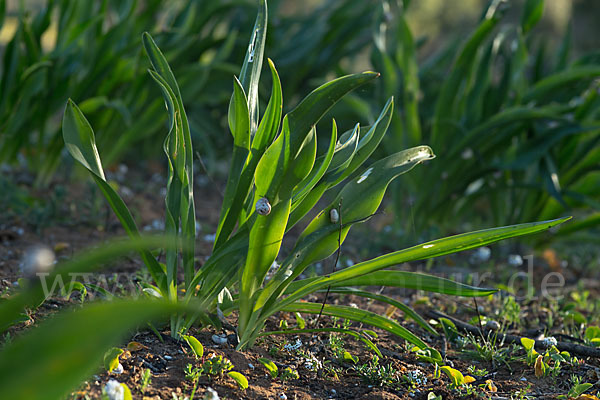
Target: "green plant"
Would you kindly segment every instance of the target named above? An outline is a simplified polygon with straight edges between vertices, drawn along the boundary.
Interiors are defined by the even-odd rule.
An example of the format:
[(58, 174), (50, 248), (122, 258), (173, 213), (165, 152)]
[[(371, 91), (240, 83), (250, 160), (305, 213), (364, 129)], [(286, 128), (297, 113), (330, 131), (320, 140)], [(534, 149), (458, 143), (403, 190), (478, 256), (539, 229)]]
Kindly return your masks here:
[(465, 376), (458, 370), (448, 366), (444, 366), (439, 369), (443, 372), (450, 378), (451, 382), (451, 387), (455, 389), (459, 389), (469, 385), (469, 383), (473, 382), (475, 379), (469, 375)]
[(222, 377), (224, 373), (225, 373), (237, 383), (242, 390), (245, 390), (248, 386), (248, 381), (244, 375), (235, 371), (231, 371), (234, 367), (230, 360), (221, 355), (211, 354), (199, 367), (195, 367), (191, 364), (187, 364), (184, 370), (186, 379), (193, 381), (193, 388), (190, 396), (190, 400), (192, 399), (197, 389), (198, 381), (201, 376), (206, 375), (210, 378), (217, 377)]
[(298, 379), (299, 379), (299, 375), (297, 371), (297, 370), (290, 368), (292, 367), (287, 367), (281, 372), (280, 379), (284, 382), (291, 380)]
[(498, 333), (491, 331), (484, 337), (486, 338), (476, 337), (470, 334), (467, 335), (466, 340), (467, 346), (471, 347), (474, 349), (463, 350), (464, 355), (471, 358), (492, 363), (492, 364), (501, 363), (507, 367), (509, 371), (513, 371), (510, 365), (510, 361), (514, 359), (513, 353), (515, 349), (513, 346), (504, 346), (504, 341), (498, 339)]
[(499, 318), (504, 321), (508, 324), (518, 325), (522, 319), (520, 317), (521, 313), (521, 308), (519, 304), (515, 300), (514, 296), (508, 295), (504, 300), (498, 314)]
[(202, 358), (204, 353), (204, 348), (202, 344), (195, 337), (188, 335), (183, 335), (183, 339), (187, 342), (194, 355), (197, 359)]
[[(435, 157), (428, 146), (420, 146), (391, 155), (370, 165), (365, 171), (357, 173), (383, 138), (391, 117), (394, 102), (390, 98), (376, 121), (369, 127), (356, 126), (338, 137), (334, 121), (326, 153), (317, 157), (317, 136), (314, 126), (328, 110), (347, 93), (375, 79), (379, 74), (368, 72), (342, 77), (320, 86), (282, 118), (282, 93), (278, 75), (273, 63), (269, 61), (272, 80), (271, 97), (263, 116), (259, 117), (257, 90), (262, 63), (267, 23), (266, 2), (261, 1), (256, 23), (239, 79), (234, 78), (234, 89), (229, 108), (229, 123), (234, 143), (229, 173), (212, 255), (200, 269), (195, 269), (193, 247), (195, 224), (192, 182), (192, 149), (188, 122), (176, 80), (165, 58), (148, 33), (143, 36), (144, 47), (152, 65), (151, 76), (162, 89), (169, 116), (169, 133), (164, 145), (169, 167), (166, 204), (166, 232), (179, 238), (184, 247), (180, 253), (175, 249), (168, 249), (165, 265), (159, 264), (151, 254), (142, 251), (141, 255), (154, 280), (153, 293), (174, 302), (178, 300), (177, 270), (184, 269), (184, 304), (196, 297), (208, 314), (202, 312), (172, 316), (171, 335), (180, 336), (198, 319), (205, 324), (221, 324), (215, 314), (217, 307), (225, 314), (238, 309), (238, 350), (251, 346), (261, 334), (266, 320), (279, 311), (314, 313), (360, 321), (389, 331), (420, 347), (427, 347), (419, 338), (391, 319), (363, 310), (343, 306), (323, 305), (300, 301), (305, 296), (320, 290), (383, 284), (464, 296), (481, 296), (493, 293), (493, 289), (476, 288), (433, 276), (383, 269), (402, 262), (429, 258), (481, 246), (511, 237), (538, 232), (564, 222), (568, 218), (479, 231), (433, 241), (381, 256), (325, 276), (296, 280), (308, 266), (336, 252), (352, 226), (368, 219), (376, 212), (390, 182), (417, 165)], [(123, 201), (105, 180), (92, 129), (79, 108), (69, 100), (63, 119), (63, 134), (67, 148), (73, 157), (88, 169), (127, 231), (133, 237), (138, 235), (135, 223)], [(326, 192), (345, 181), (346, 183), (329, 204), (305, 228), (292, 251), (284, 259), (271, 279), (266, 281), (267, 272), (279, 255), (285, 234), (314, 207)], [(431, 332), (436, 332), (413, 311), (411, 316)], [(399, 303), (383, 295), (377, 299), (393, 304)], [(359, 335), (351, 329), (339, 329), (345, 333)]]
[(521, 338), (521, 343), (525, 349), (526, 351), (527, 356), (526, 357), (526, 361), (528, 365), (532, 365), (534, 364), (537, 357), (539, 355), (535, 349), (535, 340), (527, 338)]
[[(570, 27), (555, 55), (547, 51), (546, 44), (534, 28), (542, 16), (545, 2), (541, 0), (528, 0), (524, 2), (520, 24), (508, 24), (504, 17), (506, 9), (517, 4), (496, 0), (487, 2), (478, 25), (458, 47), (454, 42), (420, 62), (419, 41), (414, 39), (407, 22), (412, 17), (410, 2), (389, 1), (384, 1), (376, 29), (371, 63), (383, 74), (380, 88), (373, 93), (377, 100), (397, 94), (399, 106), (392, 119), (387, 149), (397, 149), (426, 142), (435, 149), (444, 149), (434, 166), (418, 170), (402, 179), (402, 187), (398, 189), (395, 208), (404, 231), (426, 239), (441, 232), (455, 232), (457, 226), (480, 226), (490, 224), (508, 224), (517, 221), (555, 218), (567, 212), (576, 212), (582, 220), (562, 228), (557, 236), (540, 238), (538, 242), (592, 228), (598, 224), (598, 173), (595, 167), (600, 156), (596, 146), (600, 139), (598, 82), (600, 63), (596, 54), (584, 55), (573, 61), (569, 61)], [(421, 182), (431, 182), (425, 189)]]
[(563, 399), (570, 399), (577, 398), (590, 388), (594, 386), (593, 384), (589, 383), (581, 383), (582, 377), (575, 375), (571, 375), (571, 382), (572, 386), (568, 391), (567, 395), (559, 395), (558, 398)]
[[(535, 340), (527, 338), (522, 338), (521, 343), (527, 352), (526, 361), (529, 366), (533, 365), (536, 377), (542, 377), (551, 376), (555, 378), (560, 374), (562, 365), (566, 363), (571, 364), (572, 361), (576, 361), (576, 359), (572, 359), (568, 352), (560, 352), (555, 345), (550, 345), (544, 353), (540, 354), (534, 349), (535, 345)], [(551, 343), (553, 338), (547, 338), (548, 343)]]
[(275, 363), (271, 360), (266, 358), (259, 358), (258, 361), (265, 366), (270, 375), (273, 379), (277, 378), (279, 374), (278, 368)]
[(120, 359), (119, 360), (120, 355), (124, 353), (124, 350), (114, 347), (107, 351), (104, 355), (104, 366), (106, 371), (111, 372), (118, 367)]
[[(132, 144), (138, 143), (159, 133), (165, 116), (157, 112), (162, 102), (153, 99), (143, 78), (144, 65), (139, 62), (139, 55), (131, 51), (136, 46), (143, 29), (163, 30), (160, 17), (167, 15), (168, 30), (161, 35), (161, 42), (178, 61), (184, 80), (190, 68), (195, 76), (228, 69), (222, 63), (228, 56), (232, 43), (221, 39), (214, 29), (208, 29), (193, 41), (188, 38), (210, 20), (230, 25), (232, 20), (225, 10), (236, 9), (234, 5), (221, 5), (215, 0), (202, 5), (204, 13), (198, 15), (200, 2), (192, 1), (184, 7), (158, 0), (149, 1), (142, 5), (135, 1), (125, 3), (112, 0), (99, 3), (84, 3), (74, 0), (44, 2), (36, 13), (22, 2), (15, 16), (7, 16), (17, 22), (17, 29), (3, 51), (0, 77), (0, 162), (15, 162), (19, 153), (26, 154), (25, 161), (28, 167), (37, 173), (38, 183), (47, 183), (59, 164), (62, 149), (60, 125), (56, 119), (68, 95), (77, 99), (86, 113), (93, 117), (95, 125), (102, 130), (101, 145), (109, 146), (107, 157), (111, 163), (122, 158)], [(207, 79), (196, 79), (186, 92), (187, 99), (195, 98), (199, 107), (209, 107), (210, 97), (200, 95), (207, 84)], [(205, 57), (212, 50), (217, 52), (211, 57)], [(194, 63), (204, 55), (203, 63)], [(140, 117), (133, 121), (132, 114)], [(202, 143), (210, 144), (207, 137)]]
[(152, 373), (150, 369), (146, 368), (142, 370), (141, 377), (141, 381), (139, 391), (143, 394), (148, 386), (151, 384), (152, 380)]
[(391, 364), (383, 365), (379, 364), (379, 358), (377, 355), (373, 355), (371, 359), (368, 363), (353, 366), (353, 368), (362, 379), (369, 384), (385, 387), (390, 387), (394, 388), (400, 386), (403, 381), (399, 372), (393, 368)]
[(207, 358), (202, 365), (202, 372), (208, 375), (217, 376), (222, 376), (224, 372), (227, 372), (234, 368), (234, 366), (231, 361), (221, 355), (213, 354)]

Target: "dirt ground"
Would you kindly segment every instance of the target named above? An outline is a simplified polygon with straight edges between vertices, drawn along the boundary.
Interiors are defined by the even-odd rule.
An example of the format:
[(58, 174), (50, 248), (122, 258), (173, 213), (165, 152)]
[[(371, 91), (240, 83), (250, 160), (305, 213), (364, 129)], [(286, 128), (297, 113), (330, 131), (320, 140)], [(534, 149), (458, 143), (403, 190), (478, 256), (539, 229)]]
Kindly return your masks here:
[[(525, 362), (525, 351), (523, 347), (495, 344), (495, 358), (468, 341), (462, 347), (446, 341), (443, 335), (434, 336), (403, 316), (400, 311), (356, 296), (332, 296), (327, 302), (361, 307), (394, 318), (444, 355), (447, 364), (476, 380), (463, 388), (452, 388), (447, 375), (435, 376), (435, 365), (420, 360), (403, 340), (376, 329), (374, 341), (384, 356), (375, 363), (374, 353), (353, 338), (332, 334), (264, 336), (250, 351), (238, 352), (232, 342), (232, 332), (193, 328), (191, 332), (205, 347), (204, 360), (213, 355), (224, 356), (248, 379), (249, 387), (243, 392), (229, 376), (200, 376), (195, 398), (208, 398), (210, 387), (223, 399), (429, 399), (482, 398), (495, 399), (558, 398), (570, 390), (573, 375), (595, 385), (587, 394), (600, 390), (600, 359), (582, 356), (575, 362), (563, 365), (555, 375), (537, 378), (534, 367)], [(24, 210), (6, 200), (4, 216), (0, 220), (0, 293), (8, 297), (20, 275), (19, 266), (31, 246), (44, 245), (54, 250), (59, 260), (70, 257), (78, 251), (124, 233), (95, 188), (88, 183), (71, 184), (56, 182), (48, 190), (30, 190), (25, 178), (14, 190), (25, 190), (30, 205)], [(413, 307), (423, 315), (429, 310), (438, 310), (464, 321), (499, 320), (507, 333), (533, 337), (543, 332), (548, 336), (562, 334), (574, 339), (581, 338), (585, 325), (571, 322), (564, 303), (574, 302), (578, 313), (598, 326), (600, 283), (597, 269), (565, 267), (557, 253), (550, 249), (536, 257), (532, 267), (536, 286), (543, 273), (560, 271), (565, 278), (565, 286), (559, 288), (560, 300), (548, 301), (543, 298), (517, 300), (520, 323), (503, 323), (505, 297), (482, 298), (475, 304), (469, 299), (395, 289), (384, 289), (384, 293)], [(173, 340), (165, 328), (160, 338), (153, 331), (140, 329), (121, 345), (125, 349), (129, 342), (136, 342), (135, 348), (121, 356), (122, 374), (106, 373), (99, 364), (97, 374), (91, 377), (72, 394), (72, 399), (101, 398), (102, 388), (112, 378), (128, 385), (135, 399), (188, 399), (195, 384), (184, 376), (186, 365), (199, 366), (201, 361), (195, 359), (186, 343)], [(111, 174), (142, 230), (160, 230), (164, 207), (160, 189), (163, 183), (159, 176), (141, 176), (124, 168)], [(210, 236), (218, 219), (220, 198), (213, 182), (203, 179), (196, 190), (197, 218), (200, 222), (197, 249), (200, 264), (209, 255), (212, 244)], [(136, 280), (143, 279), (143, 263), (133, 256), (115, 262), (93, 278), (124, 294), (135, 290)], [(469, 262), (472, 252), (431, 263), (404, 264), (398, 268), (436, 273), (471, 273), (474, 267)], [(31, 314), (31, 319), (10, 329), (11, 336), (18, 336), (50, 314), (81, 303), (76, 293), (69, 299), (56, 295)], [(367, 253), (376, 252), (390, 245), (374, 240), (365, 245), (359, 241), (361, 233), (359, 228), (344, 246), (342, 263), (354, 262)], [(485, 265), (500, 284), (507, 279), (504, 252), (501, 247)], [(280, 314), (270, 320), (266, 330), (279, 330), (282, 320), (295, 324), (294, 315)], [(273, 379), (259, 360), (269, 358), (278, 366), (280, 377)], [(389, 215), (370, 220), (368, 230), (384, 231)], [(298, 379), (281, 379), (281, 371), (288, 367), (298, 372)], [(344, 322), (321, 317), (318, 326), (330, 326)], [(216, 344), (212, 335), (230, 335), (227, 344)], [(143, 385), (143, 370), (151, 370), (151, 379), (147, 385)], [(353, 360), (340, 357), (340, 349), (358, 358)], [(315, 324), (315, 317), (304, 315), (307, 325)], [(99, 297), (91, 290), (84, 302)], [(45, 209), (47, 203), (55, 201), (55, 207), (49, 211)], [(577, 302), (586, 291), (588, 302)], [(326, 260), (321, 268), (328, 268), (334, 260)], [(306, 300), (323, 301), (320, 295)], [(231, 324), (235, 326), (235, 315), (230, 315)], [(358, 329), (372, 329), (353, 324)]]

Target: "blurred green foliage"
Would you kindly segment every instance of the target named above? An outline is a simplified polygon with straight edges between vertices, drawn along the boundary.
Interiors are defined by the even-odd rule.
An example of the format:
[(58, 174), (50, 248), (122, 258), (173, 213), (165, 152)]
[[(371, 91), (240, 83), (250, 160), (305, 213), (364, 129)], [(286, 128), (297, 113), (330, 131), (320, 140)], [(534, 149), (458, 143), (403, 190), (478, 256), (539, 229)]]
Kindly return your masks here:
[[(565, 228), (565, 234), (596, 226), (600, 204), (596, 167), (600, 157), (597, 150), (599, 50), (584, 54), (572, 35), (574, 30), (581, 39), (580, 24), (569, 25), (561, 41), (549, 33), (549, 25), (562, 26), (568, 17), (583, 19), (580, 5), (535, 0), (505, 1), (470, 1), (450, 11), (437, 0), (414, 2), (406, 0), (334, 0), (312, 1), (303, 6), (284, 0), (270, 0), (271, 17), (265, 49), (278, 66), (284, 92), (283, 111), (291, 110), (311, 89), (333, 77), (371, 68), (383, 74), (378, 86), (347, 97), (335, 109), (342, 131), (350, 128), (345, 121), (375, 122), (379, 105), (394, 94), (398, 101), (381, 156), (419, 144), (432, 145), (439, 157), (430, 166), (404, 178), (395, 198), (400, 221), (411, 221), (402, 229), (430, 238), (457, 229), (461, 223), (470, 222), (464, 229), (529, 220), (554, 218), (567, 212), (581, 215), (584, 219)], [(0, 66), (0, 163), (22, 162), (36, 174), (38, 185), (49, 181), (62, 161), (71, 163), (62, 150), (59, 117), (68, 93), (80, 107), (95, 128), (98, 146), (108, 167), (133, 155), (138, 159), (157, 159), (160, 155), (156, 144), (166, 123), (158, 90), (147, 82), (139, 45), (141, 32), (149, 30), (173, 67), (187, 111), (192, 139), (210, 171), (220, 170), (231, 146), (225, 109), (232, 89), (230, 77), (237, 72), (247, 45), (237, 34), (251, 31), (255, 0), (194, 0), (187, 2), (116, 0), (85, 2), (72, 0), (37, 1), (37, 8), (22, 6), (9, 14), (18, 25), (3, 50)], [(264, 110), (270, 89), (261, 83), (258, 100)], [(427, 16), (445, 14), (436, 27), (420, 26), (432, 22)], [(476, 6), (484, 5), (478, 24), (464, 22), (474, 20)], [(10, 21), (4, 17), (5, 2), (0, 0), (0, 21)], [(471, 35), (458, 41), (459, 33), (472, 27)], [(461, 27), (449, 32), (449, 24), (461, 21)], [(330, 127), (317, 125), (318, 137)]]
[[(411, 12), (399, 2), (384, 2), (372, 54), (372, 61), (376, 69), (382, 72), (383, 83), (374, 94), (374, 99), (396, 94), (401, 101), (392, 122), (393, 135), (386, 149), (426, 143), (436, 150), (438, 158), (428, 166), (404, 178), (398, 192), (396, 207), (405, 230), (428, 237), (458, 230), (465, 222), (467, 229), (493, 224), (504, 224), (556, 217), (575, 212), (584, 217), (578, 225), (566, 228), (571, 232), (597, 225), (600, 202), (600, 183), (597, 168), (600, 158), (600, 101), (599, 94), (600, 58), (598, 53), (585, 54), (573, 60), (571, 30), (567, 31), (558, 49), (550, 51), (545, 38), (536, 35), (535, 27), (544, 13), (544, 0), (526, 0), (518, 23), (504, 23), (510, 3), (492, 0), (483, 11), (479, 24), (466, 39), (449, 45), (424, 59), (418, 59), (420, 42), (413, 37), (407, 22)], [(354, 109), (365, 113), (369, 108)]]
[[(38, 185), (48, 182), (62, 160), (62, 142), (60, 132), (60, 117), (68, 94), (77, 102), (96, 128), (99, 148), (103, 151), (108, 166), (133, 153), (146, 159), (158, 156), (156, 143), (166, 122), (162, 101), (157, 90), (146, 79), (146, 65), (141, 61), (140, 38), (143, 31), (151, 32), (175, 69), (189, 113), (192, 135), (208, 165), (223, 157), (229, 142), (224, 104), (229, 101), (232, 75), (236, 73), (247, 45), (245, 40), (238, 40), (238, 32), (250, 32), (253, 21), (254, 0), (195, 0), (188, 2), (117, 0), (98, 1), (48, 0), (34, 13), (21, 4), (16, 16), (17, 28), (4, 48), (0, 70), (0, 163), (14, 163), (19, 159), (36, 174)], [(309, 16), (283, 15), (273, 19), (268, 47), (288, 79), (284, 83), (293, 89), (290, 93), (306, 95), (316, 80), (321, 81), (349, 54), (354, 54), (370, 42), (370, 19), (374, 13), (371, 1), (349, 8), (352, 1), (326, 1)], [(271, 7), (277, 14), (281, 1), (273, 1)]]

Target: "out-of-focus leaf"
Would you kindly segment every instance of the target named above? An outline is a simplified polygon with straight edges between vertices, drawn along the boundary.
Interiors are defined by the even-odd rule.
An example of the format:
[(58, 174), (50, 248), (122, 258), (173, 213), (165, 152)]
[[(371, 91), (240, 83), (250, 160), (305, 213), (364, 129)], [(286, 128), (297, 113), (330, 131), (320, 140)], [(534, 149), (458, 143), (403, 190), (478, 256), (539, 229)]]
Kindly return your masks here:
[(521, 28), (524, 34), (528, 33), (537, 23), (541, 18), (543, 14), (544, 6), (544, 0), (527, 0), (524, 9), (521, 20)]
[(175, 306), (160, 302), (138, 301), (115, 301), (108, 303), (90, 305), (77, 310), (63, 312), (39, 325), (4, 347), (0, 353), (0, 398), (13, 399), (29, 399), (52, 400), (64, 397), (86, 378), (91, 375), (100, 363), (106, 350), (120, 341), (123, 336), (137, 325), (156, 318), (165, 317), (179, 309)]

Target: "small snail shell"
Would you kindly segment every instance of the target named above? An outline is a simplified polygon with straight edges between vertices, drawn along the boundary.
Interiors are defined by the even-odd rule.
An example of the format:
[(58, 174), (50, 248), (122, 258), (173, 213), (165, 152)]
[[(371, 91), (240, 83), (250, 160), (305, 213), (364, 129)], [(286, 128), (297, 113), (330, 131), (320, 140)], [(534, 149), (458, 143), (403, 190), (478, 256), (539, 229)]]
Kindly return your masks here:
[(256, 203), (256, 204), (255, 208), (257, 213), (261, 215), (268, 215), (271, 211), (271, 206), (267, 198), (265, 197), (261, 197)]
[(330, 215), (330, 219), (332, 223), (336, 223), (339, 222), (339, 215), (338, 211), (334, 208), (332, 210), (331, 208), (329, 215)]

